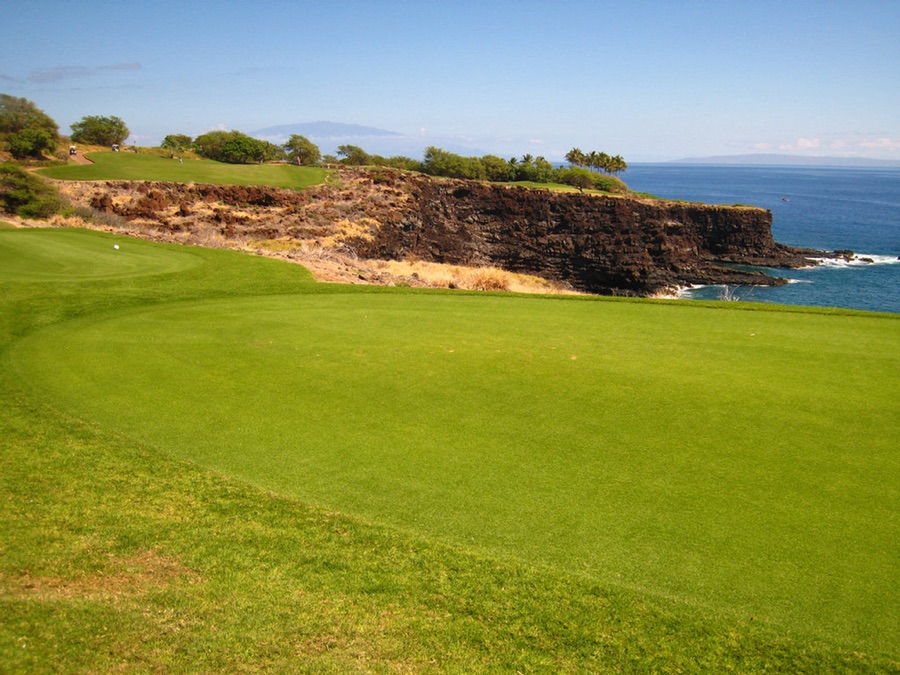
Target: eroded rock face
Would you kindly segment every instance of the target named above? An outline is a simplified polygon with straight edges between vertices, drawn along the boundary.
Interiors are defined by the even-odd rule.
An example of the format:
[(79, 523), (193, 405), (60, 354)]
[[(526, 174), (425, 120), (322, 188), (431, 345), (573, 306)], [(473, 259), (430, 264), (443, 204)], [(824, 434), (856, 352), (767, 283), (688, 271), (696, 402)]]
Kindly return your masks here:
[(592, 293), (645, 295), (676, 286), (701, 283), (770, 284), (782, 282), (762, 274), (723, 267), (716, 262), (777, 266), (809, 264), (802, 252), (775, 243), (771, 233), (771, 213), (763, 209), (663, 202), (620, 197), (604, 197), (456, 181), (439, 181), (415, 178), (414, 206), (400, 223), (381, 227), (371, 242), (359, 242), (361, 254), (372, 257), (397, 257), (414, 256), (439, 262), (476, 265), (491, 264), (507, 269), (568, 282), (578, 289)]
[(242, 240), (283, 239), (340, 247), (366, 259), (408, 259), (477, 266), (490, 265), (564, 282), (583, 292), (641, 296), (688, 284), (778, 284), (783, 280), (721, 264), (791, 267), (811, 264), (809, 257), (821, 253), (791, 248), (773, 241), (771, 212), (759, 208), (715, 206), (624, 197), (605, 197), (428, 177), (382, 169), (369, 171), (343, 169), (331, 183), (300, 192), (262, 187), (113, 182), (97, 183), (83, 189), (82, 202), (157, 231), (180, 232), (212, 227), (223, 237)]

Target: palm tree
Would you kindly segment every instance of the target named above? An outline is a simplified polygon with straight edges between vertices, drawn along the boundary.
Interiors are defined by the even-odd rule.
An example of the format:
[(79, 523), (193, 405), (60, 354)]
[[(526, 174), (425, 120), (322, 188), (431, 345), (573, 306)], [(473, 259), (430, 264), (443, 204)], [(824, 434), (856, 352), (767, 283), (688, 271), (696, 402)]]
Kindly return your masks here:
[(580, 167), (586, 166), (587, 160), (585, 153), (578, 148), (574, 148), (566, 154), (565, 159), (571, 164)]

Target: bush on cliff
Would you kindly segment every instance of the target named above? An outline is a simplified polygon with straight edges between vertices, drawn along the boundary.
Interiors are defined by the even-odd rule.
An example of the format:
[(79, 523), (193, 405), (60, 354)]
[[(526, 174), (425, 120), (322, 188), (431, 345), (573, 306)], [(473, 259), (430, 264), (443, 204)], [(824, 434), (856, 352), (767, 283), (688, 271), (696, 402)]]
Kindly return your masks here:
[(27, 172), (17, 165), (10, 162), (0, 164), (0, 211), (28, 218), (48, 218), (61, 210), (64, 204), (55, 189), (37, 177)]

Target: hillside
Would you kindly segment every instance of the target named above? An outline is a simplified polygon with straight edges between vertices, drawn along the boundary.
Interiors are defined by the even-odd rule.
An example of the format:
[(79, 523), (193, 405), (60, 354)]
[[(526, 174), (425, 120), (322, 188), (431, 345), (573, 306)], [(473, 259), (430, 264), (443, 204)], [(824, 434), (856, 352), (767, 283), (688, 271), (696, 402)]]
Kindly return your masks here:
[[(612, 295), (651, 295), (689, 284), (766, 284), (783, 283), (760, 272), (741, 271), (718, 263), (775, 266), (810, 265), (809, 252), (778, 245), (771, 237), (771, 213), (761, 209), (666, 202), (628, 197), (597, 196), (443, 179), (383, 169), (374, 170), (341, 168), (327, 183), (301, 191), (254, 187), (116, 181), (60, 183), (60, 189), (77, 204), (104, 214), (106, 226), (146, 237), (254, 250), (290, 258), (314, 267), (324, 259), (339, 259), (353, 281), (392, 284), (369, 261), (410, 260), (478, 267), (494, 266), (569, 286), (583, 292)], [(403, 281), (417, 285), (415, 277)]]

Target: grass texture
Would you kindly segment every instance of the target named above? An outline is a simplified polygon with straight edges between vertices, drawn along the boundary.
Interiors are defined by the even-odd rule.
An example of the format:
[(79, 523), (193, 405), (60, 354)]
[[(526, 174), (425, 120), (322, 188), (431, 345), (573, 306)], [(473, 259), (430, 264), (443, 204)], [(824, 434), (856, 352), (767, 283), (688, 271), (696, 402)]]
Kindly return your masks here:
[(288, 670), (306, 672), (895, 672), (898, 666), (898, 380), (900, 324), (897, 316), (726, 303), (627, 301), (332, 286), (314, 283), (300, 266), (228, 252), (170, 246), (72, 230), (0, 230), (0, 424), (0, 528), (9, 535), (0, 547), (0, 660), (16, 672), (97, 672)]
[(239, 165), (200, 159), (190, 159), (180, 162), (176, 159), (166, 158), (151, 154), (142, 154), (123, 152), (93, 152), (86, 155), (95, 163), (82, 165), (71, 164), (41, 169), (39, 173), (48, 177), (63, 180), (143, 180), (188, 183), (192, 182), (212, 184), (249, 185), (264, 185), (281, 188), (298, 189), (318, 184), (325, 180), (326, 170), (318, 167), (305, 167), (283, 164)]

